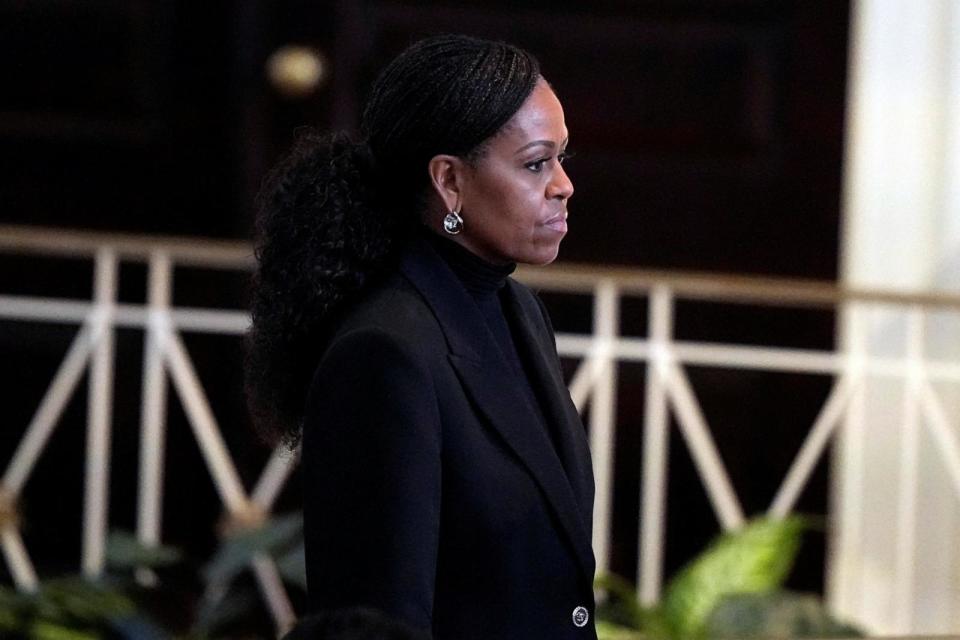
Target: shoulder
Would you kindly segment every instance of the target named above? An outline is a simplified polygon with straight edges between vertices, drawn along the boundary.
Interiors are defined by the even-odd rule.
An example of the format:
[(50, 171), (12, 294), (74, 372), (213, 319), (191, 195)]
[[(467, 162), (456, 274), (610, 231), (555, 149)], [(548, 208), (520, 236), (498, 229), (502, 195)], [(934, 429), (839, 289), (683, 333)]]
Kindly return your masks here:
[(385, 371), (416, 368), (425, 370), (434, 354), (442, 351), (443, 335), (434, 316), (420, 294), (406, 279), (399, 275), (391, 275), (354, 302), (338, 324), (318, 362), (317, 374), (341, 375), (355, 369)]
[(385, 437), (386, 430), (395, 435), (416, 433), (418, 438), (430, 438), (437, 423), (436, 396), (436, 373), (446, 351), (433, 344), (428, 322), (415, 298), (402, 289), (392, 291), (385, 289), (364, 298), (363, 302), (353, 308), (328, 344), (314, 370), (307, 394), (303, 424), (304, 446), (316, 447), (319, 432), (335, 438), (345, 438), (344, 433), (377, 434), (377, 438)]
[(438, 335), (439, 329), (436, 319), (420, 293), (402, 275), (394, 274), (373, 288), (352, 304), (339, 323), (330, 343), (331, 348), (337, 343), (346, 339), (355, 339), (356, 334), (372, 334), (402, 342), (410, 342), (414, 344), (425, 339), (433, 339)]

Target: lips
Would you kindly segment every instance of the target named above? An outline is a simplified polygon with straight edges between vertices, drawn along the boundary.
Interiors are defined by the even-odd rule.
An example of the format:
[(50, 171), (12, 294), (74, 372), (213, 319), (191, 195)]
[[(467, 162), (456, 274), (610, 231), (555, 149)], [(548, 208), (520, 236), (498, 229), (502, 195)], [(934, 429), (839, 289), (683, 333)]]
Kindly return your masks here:
[(567, 213), (562, 213), (547, 220), (544, 224), (544, 226), (561, 233), (566, 233), (568, 229), (567, 222), (566, 223)]

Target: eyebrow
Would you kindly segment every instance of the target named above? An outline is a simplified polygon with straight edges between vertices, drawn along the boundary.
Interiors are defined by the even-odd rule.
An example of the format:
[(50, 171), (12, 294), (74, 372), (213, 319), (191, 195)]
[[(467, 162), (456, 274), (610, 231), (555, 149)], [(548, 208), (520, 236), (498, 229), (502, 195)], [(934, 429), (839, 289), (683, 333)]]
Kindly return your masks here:
[[(556, 148), (556, 143), (551, 140), (537, 140), (526, 144), (516, 150), (515, 155), (518, 154), (531, 147), (539, 145), (543, 145), (552, 148)], [(568, 138), (561, 143), (561, 146), (565, 146), (568, 142)]]

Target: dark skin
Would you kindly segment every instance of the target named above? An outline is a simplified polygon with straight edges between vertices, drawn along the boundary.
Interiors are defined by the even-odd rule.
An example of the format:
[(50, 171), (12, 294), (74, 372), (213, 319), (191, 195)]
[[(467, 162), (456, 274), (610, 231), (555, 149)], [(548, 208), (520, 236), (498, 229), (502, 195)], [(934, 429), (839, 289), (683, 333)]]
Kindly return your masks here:
[(442, 219), (450, 211), (459, 211), (464, 221), (463, 232), (454, 236), (447, 236), (480, 257), (494, 264), (517, 263), (544, 265), (556, 259), (560, 243), (567, 231), (567, 203), (573, 192), (573, 186), (562, 165), (565, 158), (568, 135), (561, 104), (545, 80), (540, 79), (531, 94), (510, 121), (485, 144), (485, 150), (479, 159), (471, 161), (453, 155), (436, 155), (428, 164), (432, 190), (431, 207), (424, 220), (429, 227), (443, 234)]

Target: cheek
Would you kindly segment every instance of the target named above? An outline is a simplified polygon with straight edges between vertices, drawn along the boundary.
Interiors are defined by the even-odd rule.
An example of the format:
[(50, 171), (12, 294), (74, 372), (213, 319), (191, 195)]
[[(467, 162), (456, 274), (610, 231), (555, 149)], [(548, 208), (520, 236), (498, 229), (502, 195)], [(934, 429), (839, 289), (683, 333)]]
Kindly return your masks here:
[(508, 211), (512, 226), (529, 230), (535, 227), (541, 216), (543, 204), (542, 192), (537, 185), (524, 184), (514, 184), (501, 195), (505, 213)]
[(524, 192), (522, 201), (518, 202), (518, 223), (523, 225), (532, 234), (540, 229), (540, 222), (543, 218), (545, 214), (544, 209), (545, 203), (541, 191), (537, 189), (528, 189)]
[(484, 225), (492, 235), (502, 237), (502, 241), (529, 239), (536, 232), (544, 204), (543, 191), (536, 176), (518, 176), (510, 174), (501, 174), (483, 184), (476, 192), (479, 201), (483, 203), (484, 217)]

